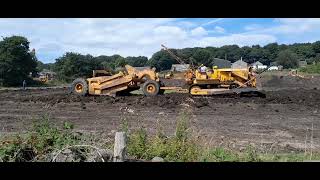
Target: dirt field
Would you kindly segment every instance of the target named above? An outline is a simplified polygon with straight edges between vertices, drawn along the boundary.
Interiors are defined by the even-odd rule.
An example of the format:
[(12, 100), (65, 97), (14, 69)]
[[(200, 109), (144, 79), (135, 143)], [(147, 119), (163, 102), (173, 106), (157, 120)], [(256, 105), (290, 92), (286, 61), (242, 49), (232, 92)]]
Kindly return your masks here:
[(151, 133), (155, 133), (158, 127), (162, 127), (167, 135), (173, 135), (177, 118), (181, 117), (181, 112), (189, 113), (191, 129), (202, 140), (209, 144), (227, 146), (233, 148), (242, 148), (251, 143), (260, 148), (281, 151), (303, 151), (311, 146), (315, 149), (320, 148), (320, 77), (315, 77), (308, 79), (303, 79), (298, 77), (275, 75), (268, 75), (260, 79), (260, 86), (265, 90), (266, 98), (230, 97), (194, 97), (187, 94), (167, 94), (155, 97), (145, 97), (141, 95), (137, 95), (118, 97), (79, 97), (68, 93), (68, 89), (35, 89), (23, 91), (19, 90), (0, 90), (0, 133), (5, 133), (26, 131), (32, 124), (33, 120), (46, 114), (50, 116), (52, 121), (60, 125), (65, 121), (72, 122), (77, 130), (94, 132), (107, 136), (119, 128), (122, 121), (127, 121), (130, 128), (136, 128), (142, 125)]

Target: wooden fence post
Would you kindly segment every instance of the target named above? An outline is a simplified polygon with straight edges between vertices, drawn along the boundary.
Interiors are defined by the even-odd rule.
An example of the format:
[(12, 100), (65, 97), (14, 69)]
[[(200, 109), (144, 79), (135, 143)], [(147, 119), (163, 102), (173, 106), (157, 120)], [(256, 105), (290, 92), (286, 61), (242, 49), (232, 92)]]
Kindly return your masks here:
[(125, 160), (126, 152), (126, 136), (125, 132), (116, 132), (115, 137), (114, 152), (113, 161), (116, 162), (123, 162)]

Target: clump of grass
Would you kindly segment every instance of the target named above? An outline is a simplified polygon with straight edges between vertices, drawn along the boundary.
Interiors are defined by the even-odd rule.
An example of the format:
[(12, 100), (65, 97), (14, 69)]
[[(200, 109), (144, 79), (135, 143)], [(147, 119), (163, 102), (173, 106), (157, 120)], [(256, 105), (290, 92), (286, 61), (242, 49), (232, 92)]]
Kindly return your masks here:
[(241, 159), (239, 154), (235, 152), (221, 147), (216, 147), (218, 148), (210, 148), (204, 151), (199, 160), (199, 161), (206, 162), (236, 162), (241, 161)]
[[(128, 134), (128, 154), (138, 159), (150, 160), (155, 157), (161, 157), (166, 161), (172, 161), (177, 162), (181, 161), (186, 162), (194, 161), (211, 162), (250, 162), (273, 161), (287, 162), (309, 160), (309, 156), (300, 153), (278, 154), (276, 152), (270, 153), (260, 153), (255, 147), (250, 145), (245, 148), (244, 151), (238, 151), (229, 149), (222, 147), (204, 147), (195, 140), (189, 130), (190, 129), (188, 124), (189, 120), (189, 115), (186, 113), (182, 113), (178, 118), (174, 136), (168, 137), (164, 135), (160, 126), (158, 125), (157, 133), (153, 136), (149, 136), (143, 127)], [(313, 160), (320, 159), (319, 155), (313, 154)]]
[(178, 119), (175, 134), (175, 136), (169, 137), (164, 136), (160, 129), (158, 130), (156, 135), (151, 137), (147, 136), (146, 131), (142, 128), (136, 131), (129, 135), (128, 142), (128, 154), (137, 158), (145, 159), (149, 160), (156, 156), (164, 158), (165, 161), (194, 161), (197, 159), (199, 151), (197, 145), (189, 135), (188, 132), (187, 116), (183, 115)]
[(145, 153), (148, 149), (147, 135), (146, 131), (142, 128), (140, 128), (140, 129), (136, 131), (131, 135), (129, 136), (128, 141), (128, 152), (129, 154), (134, 156), (139, 159), (142, 159), (145, 155)]
[(4, 161), (29, 161), (33, 160), (36, 156), (40, 158), (45, 155), (63, 147), (67, 145), (73, 145), (80, 141), (79, 137), (75, 137), (72, 132), (73, 125), (69, 123), (64, 122), (64, 129), (60, 129), (57, 127), (49, 123), (49, 118), (43, 117), (39, 121), (35, 122), (30, 132), (25, 134), (17, 135), (9, 137), (5, 137), (0, 140), (0, 158)]
[(120, 126), (120, 130), (124, 132), (128, 133), (129, 127), (128, 120), (126, 118), (122, 118), (121, 121)]
[(256, 149), (250, 145), (245, 149), (245, 153), (242, 155), (244, 155), (242, 159), (242, 161), (251, 162), (260, 162), (261, 160)]
[(315, 64), (309, 65), (308, 65), (305, 67), (300, 68), (299, 71), (301, 72), (313, 74), (319, 74), (320, 72), (320, 63)]
[(51, 80), (50, 80), (45, 84), (48, 86), (57, 86), (68, 85), (68, 82), (63, 80), (55, 79)]

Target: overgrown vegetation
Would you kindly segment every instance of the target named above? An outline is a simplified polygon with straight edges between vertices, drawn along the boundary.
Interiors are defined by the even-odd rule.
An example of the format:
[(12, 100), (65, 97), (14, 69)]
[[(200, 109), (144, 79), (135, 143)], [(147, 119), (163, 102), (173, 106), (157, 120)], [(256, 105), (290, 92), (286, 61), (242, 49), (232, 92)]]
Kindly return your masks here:
[(171, 137), (167, 137), (159, 130), (155, 136), (149, 137), (144, 129), (142, 128), (129, 135), (128, 146), (128, 151), (129, 155), (133, 156), (139, 159), (145, 159), (150, 160), (154, 157), (158, 156), (163, 158), (167, 161), (196, 161), (199, 154), (199, 149), (197, 145), (190, 135), (188, 131), (187, 120), (188, 122), (187, 116), (183, 115), (178, 119), (176, 128), (175, 135)]
[[(258, 151), (254, 146), (248, 146), (242, 151), (219, 146), (215, 147), (205, 146), (193, 136), (190, 127), (188, 123), (190, 119), (188, 114), (182, 113), (177, 122), (174, 136), (167, 136), (163, 133), (159, 123), (156, 135), (149, 135), (146, 130), (142, 127), (130, 133), (129, 125), (125, 119), (122, 121), (120, 129), (128, 134), (128, 142), (127, 151), (129, 156), (137, 159), (150, 160), (156, 157), (160, 157), (169, 162), (191, 162), (195, 161), (206, 162), (260, 162), (271, 161), (292, 162), (310, 160), (320, 160), (320, 154), (317, 152), (307, 151), (304, 153), (295, 152), (289, 153), (263, 152)], [(68, 122), (64, 122), (61, 129), (51, 123), (47, 116), (35, 121), (32, 129), (28, 132), (24, 134), (4, 136), (0, 138), (0, 161), (52, 161), (54, 153), (67, 147), (76, 146), (83, 144), (90, 146), (91, 143), (97, 143), (101, 137), (90, 136), (75, 134), (72, 130), (74, 125)], [(71, 150), (76, 152), (81, 160), (85, 160), (91, 152), (85, 148), (75, 148)], [(113, 144), (108, 143), (103, 146), (112, 149)]]
[(299, 71), (301, 72), (313, 74), (320, 74), (320, 63), (314, 63), (316, 64), (308, 65), (305, 67), (300, 68)]
[(74, 126), (72, 124), (65, 122), (62, 130), (50, 123), (49, 119), (46, 116), (35, 122), (31, 131), (25, 134), (20, 134), (13, 136), (9, 136), (1, 137), (0, 144), (0, 158), (4, 161), (30, 161), (34, 160), (43, 161), (47, 161), (48, 155), (54, 151), (54, 150), (58, 150), (68, 145), (72, 145), (76, 144), (80, 142), (81, 138), (74, 135), (71, 130)]
[(271, 161), (292, 162), (308, 160), (320, 160), (320, 153), (313, 153), (310, 157), (310, 153), (286, 153), (288, 154), (271, 152), (266, 153), (264, 152), (260, 152), (254, 147), (249, 145), (242, 151), (238, 151), (222, 147), (205, 147), (196, 140), (189, 131), (190, 129), (188, 125), (188, 114), (183, 113), (177, 121), (175, 135), (170, 137), (165, 136), (159, 127), (155, 136), (149, 136), (144, 128), (140, 128), (129, 135), (128, 144), (128, 154), (136, 158), (150, 160), (155, 157), (160, 157), (169, 162), (191, 162), (195, 161), (206, 162), (258, 162)]

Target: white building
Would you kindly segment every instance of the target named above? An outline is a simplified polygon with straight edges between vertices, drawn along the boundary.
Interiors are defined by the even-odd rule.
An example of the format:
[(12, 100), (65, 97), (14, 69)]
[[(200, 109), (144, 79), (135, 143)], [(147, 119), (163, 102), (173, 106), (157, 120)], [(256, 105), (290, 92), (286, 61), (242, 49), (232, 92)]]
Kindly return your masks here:
[(260, 69), (264, 70), (262, 69), (267, 69), (267, 66), (262, 64), (262, 63), (258, 61), (250, 65), (252, 66), (254, 70), (262, 70)]
[(277, 66), (272, 66), (267, 69), (271, 71), (274, 70), (279, 70), (279, 67)]

